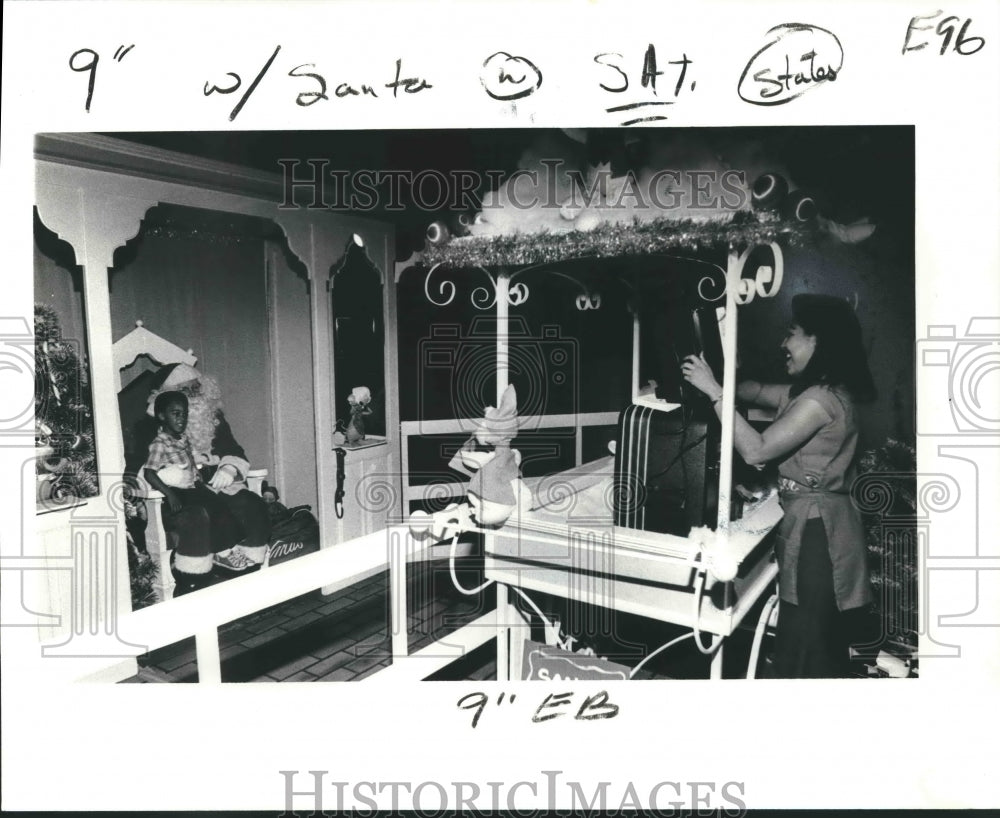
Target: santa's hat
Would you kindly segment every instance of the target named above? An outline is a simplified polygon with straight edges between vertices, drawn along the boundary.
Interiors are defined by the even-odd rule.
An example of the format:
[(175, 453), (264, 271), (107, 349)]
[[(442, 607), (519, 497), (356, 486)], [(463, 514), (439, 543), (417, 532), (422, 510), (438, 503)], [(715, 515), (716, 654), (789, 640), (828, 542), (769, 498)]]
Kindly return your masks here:
[(198, 370), (186, 364), (180, 363), (163, 366), (157, 371), (151, 383), (151, 390), (147, 404), (147, 414), (155, 417), (154, 406), (156, 397), (163, 392), (179, 390), (186, 385), (193, 384), (202, 380), (202, 375)]

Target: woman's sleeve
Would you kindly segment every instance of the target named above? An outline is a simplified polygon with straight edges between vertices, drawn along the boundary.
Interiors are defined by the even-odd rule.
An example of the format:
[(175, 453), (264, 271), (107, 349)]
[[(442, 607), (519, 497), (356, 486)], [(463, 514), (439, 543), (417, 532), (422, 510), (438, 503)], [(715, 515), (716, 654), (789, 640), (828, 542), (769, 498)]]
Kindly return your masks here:
[(834, 390), (824, 385), (813, 385), (804, 390), (799, 397), (812, 399), (822, 407), (831, 421), (838, 413), (842, 411), (840, 405), (840, 400)]
[(781, 384), (766, 384), (756, 381), (748, 380), (737, 384), (737, 397), (741, 401), (758, 407), (772, 409), (779, 409), (783, 402), (787, 401), (789, 386)]

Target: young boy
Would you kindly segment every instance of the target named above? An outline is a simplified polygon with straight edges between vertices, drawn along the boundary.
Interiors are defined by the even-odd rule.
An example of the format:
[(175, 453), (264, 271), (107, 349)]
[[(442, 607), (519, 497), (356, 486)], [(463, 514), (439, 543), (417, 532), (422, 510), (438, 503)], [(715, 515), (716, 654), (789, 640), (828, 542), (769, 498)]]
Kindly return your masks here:
[(213, 562), (211, 542), (213, 511), (218, 513), (216, 497), (200, 480), (186, 431), (188, 418), (188, 399), (182, 392), (168, 391), (157, 395), (154, 405), (154, 413), (160, 425), (160, 431), (150, 445), (143, 473), (148, 485), (165, 495), (162, 513), (164, 529), (177, 536), (172, 567), (176, 582), (174, 597), (208, 585)]
[(161, 492), (165, 499), (162, 511), (164, 530), (176, 534), (177, 542), (174, 550), (173, 571), (176, 582), (175, 597), (210, 584), (213, 564), (219, 564), (231, 571), (239, 572), (253, 566), (244, 558), (237, 566), (230, 549), (246, 537), (247, 527), (241, 520), (246, 502), (241, 493), (232, 497), (215, 492), (201, 480), (186, 432), (188, 419), (188, 399), (183, 392), (169, 391), (157, 395), (154, 404), (154, 413), (160, 425), (160, 432), (150, 445), (148, 457), (144, 467), (144, 477), (151, 487)]
[(171, 510), (177, 513), (183, 506), (182, 496), (177, 490), (192, 490), (200, 483), (190, 444), (185, 433), (188, 417), (188, 399), (182, 392), (164, 392), (155, 397), (154, 412), (160, 424), (160, 432), (149, 446), (149, 453), (144, 469), (144, 475), (149, 485), (163, 494)]

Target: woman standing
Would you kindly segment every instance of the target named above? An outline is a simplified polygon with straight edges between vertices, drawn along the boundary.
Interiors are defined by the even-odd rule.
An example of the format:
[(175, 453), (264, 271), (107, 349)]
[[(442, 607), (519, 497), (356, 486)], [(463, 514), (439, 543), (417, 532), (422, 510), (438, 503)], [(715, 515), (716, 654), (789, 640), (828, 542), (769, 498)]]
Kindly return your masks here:
[[(843, 613), (864, 606), (872, 600), (863, 527), (849, 494), (854, 475), (853, 464), (857, 443), (856, 404), (873, 399), (875, 392), (856, 316), (848, 303), (832, 296), (798, 295), (792, 300), (793, 322), (782, 344), (792, 385), (767, 385), (745, 380), (736, 389), (740, 401), (777, 410), (776, 419), (762, 434), (735, 413), (734, 446), (749, 465), (778, 462), (780, 501), (785, 514), (776, 534), (775, 549), (778, 561), (780, 606), (773, 672), (778, 678), (831, 678), (847, 674), (848, 646)], [(703, 359), (689, 355), (682, 366), (683, 377), (710, 398), (717, 414), (721, 412), (722, 388)]]

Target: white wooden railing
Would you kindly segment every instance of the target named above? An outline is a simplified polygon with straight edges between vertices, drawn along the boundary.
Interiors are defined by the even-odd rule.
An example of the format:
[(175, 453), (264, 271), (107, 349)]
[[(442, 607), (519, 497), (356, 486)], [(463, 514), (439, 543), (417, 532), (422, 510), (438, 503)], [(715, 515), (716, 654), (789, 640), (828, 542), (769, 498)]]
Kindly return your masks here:
[[(422, 679), (512, 627), (521, 627), (524, 622), (493, 610), (411, 655), (408, 648), (406, 564), (442, 554), (440, 543), (415, 540), (405, 524), (395, 524), (379, 531), (328, 547), (265, 570), (121, 616), (115, 625), (119, 649), (135, 656), (194, 636), (199, 683), (221, 683), (221, 668), (218, 627), (320, 588), (329, 593), (348, 588), (385, 570), (389, 570), (391, 665), (365, 679), (372, 682)], [(408, 510), (410, 501), (426, 499), (432, 490), (439, 499), (449, 493), (459, 497), (467, 490), (464, 482), (413, 485), (408, 459), (408, 437), (414, 435), (467, 433), (475, 426), (472, 420), (449, 419), (401, 423), (403, 508)], [(521, 417), (520, 429), (573, 428), (575, 437), (576, 465), (582, 464), (582, 430), (587, 427), (616, 425), (619, 413), (615, 412)], [(100, 678), (102, 674), (88, 671), (82, 678)]]
[(221, 666), (218, 635), (219, 626), (322, 587), (332, 590), (344, 589), (388, 569), (390, 588), (390, 622), (392, 665), (366, 679), (419, 680), (497, 636), (497, 618), (494, 610), (414, 654), (409, 655), (406, 583), (406, 563), (420, 557), (426, 547), (412, 537), (405, 525), (396, 525), (295, 559), (176, 599), (166, 604), (158, 604), (127, 614), (118, 620), (117, 636), (121, 646), (131, 645), (134, 656), (194, 636), (199, 683), (221, 683)]
[[(413, 484), (414, 472), (410, 469), (409, 454), (409, 437), (414, 436), (437, 435), (471, 435), (476, 426), (476, 420), (444, 419), (441, 420), (407, 421), (401, 423), (401, 465), (404, 514), (409, 511), (411, 502), (418, 501), (437, 500), (464, 495), (467, 488), (466, 482), (460, 481)], [(583, 461), (583, 429), (587, 427), (616, 426), (620, 412), (592, 412), (518, 417), (518, 426), (520, 432), (551, 428), (570, 428), (574, 429), (575, 465), (580, 466)]]

